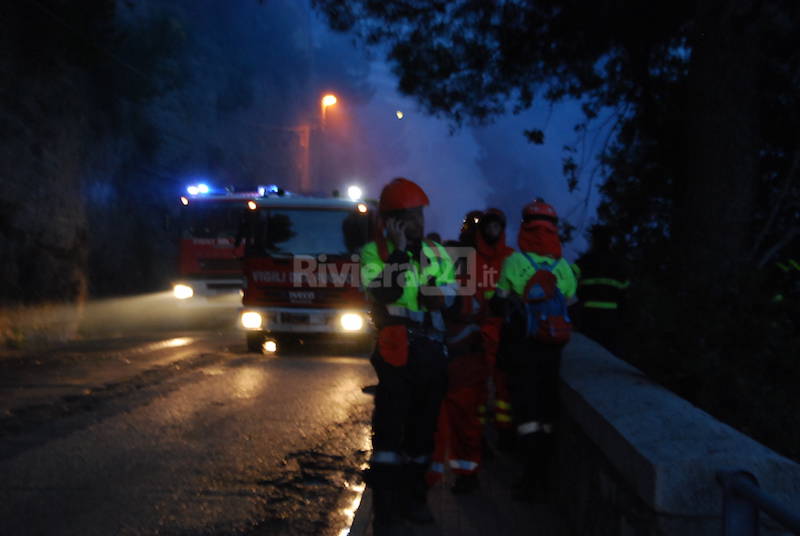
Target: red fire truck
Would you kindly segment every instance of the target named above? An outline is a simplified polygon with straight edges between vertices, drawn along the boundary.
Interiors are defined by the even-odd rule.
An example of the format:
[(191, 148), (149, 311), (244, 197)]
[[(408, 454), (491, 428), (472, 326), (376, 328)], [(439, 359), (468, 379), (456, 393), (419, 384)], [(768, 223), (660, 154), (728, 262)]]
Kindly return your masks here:
[(371, 329), (365, 296), (359, 286), (359, 250), (370, 235), (371, 208), (368, 202), (335, 197), (327, 198), (292, 195), (273, 186), (266, 189), (264, 195), (249, 201), (245, 217), (244, 259), (243, 264), (245, 281), (240, 324), (245, 329), (248, 350), (275, 352), (279, 340), (323, 338), (328, 341), (368, 342)]
[(202, 183), (187, 187), (187, 193), (179, 198), (181, 204), (178, 279), (173, 285), (173, 292), (182, 307), (224, 307), (237, 308), (240, 303), (242, 283), (242, 271), (241, 258), (245, 247), (236, 243), (247, 201), (257, 196), (257, 192), (233, 192), (225, 190), (216, 190)]

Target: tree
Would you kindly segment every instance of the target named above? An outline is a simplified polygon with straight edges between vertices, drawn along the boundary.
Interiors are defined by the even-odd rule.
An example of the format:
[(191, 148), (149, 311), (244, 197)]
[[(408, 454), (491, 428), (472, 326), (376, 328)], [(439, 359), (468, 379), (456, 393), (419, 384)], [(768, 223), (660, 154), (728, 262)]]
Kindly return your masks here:
[[(800, 20), (796, 4), (777, 0), (687, 0), (672, 2), (545, 0), (412, 0), (392, 2), (313, 0), (335, 29), (355, 31), (366, 44), (385, 46), (402, 92), (418, 98), (429, 111), (457, 122), (486, 121), (503, 112), (527, 109), (538, 99), (554, 101), (567, 97), (582, 99), (588, 123), (607, 108), (615, 111), (612, 141), (601, 158), (605, 178), (624, 174), (638, 178), (648, 204), (668, 200), (656, 218), (641, 212), (638, 221), (628, 221), (630, 231), (655, 228), (669, 240), (677, 266), (693, 275), (685, 284), (688, 292), (702, 291), (723, 299), (737, 290), (739, 277), (751, 259), (741, 262), (743, 252), (751, 253), (759, 216), (756, 201), (764, 145), (760, 101), (764, 75), (772, 63), (796, 74), (799, 60), (789, 45), (796, 41), (790, 28)], [(772, 153), (773, 171), (785, 177), (791, 154)], [(797, 80), (787, 80), (776, 92), (793, 102)], [(543, 135), (533, 128), (525, 134), (536, 143)], [(650, 181), (666, 180), (665, 187), (651, 187)], [(604, 190), (610, 203), (618, 201), (610, 197), (615, 189)], [(659, 126), (668, 126), (667, 136), (660, 136)], [(662, 177), (653, 176), (659, 170), (668, 174)]]

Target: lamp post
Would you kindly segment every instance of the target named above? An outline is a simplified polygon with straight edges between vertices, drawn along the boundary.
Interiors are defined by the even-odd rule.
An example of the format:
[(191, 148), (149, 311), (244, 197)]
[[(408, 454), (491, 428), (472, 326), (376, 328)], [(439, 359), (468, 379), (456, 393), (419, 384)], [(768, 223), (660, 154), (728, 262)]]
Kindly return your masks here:
[(316, 154), (314, 159), (315, 177), (314, 182), (317, 187), (327, 183), (327, 176), (325, 176), (326, 171), (329, 167), (329, 162), (327, 162), (328, 154), (328, 141), (326, 137), (327, 120), (328, 108), (336, 105), (338, 101), (337, 97), (331, 93), (326, 93), (320, 98), (320, 104), (319, 129), (317, 133)]
[(321, 123), (324, 129), (325, 125), (327, 113), (327, 108), (336, 104), (338, 100), (336, 96), (332, 94), (325, 94), (322, 98), (320, 102), (321, 106)]

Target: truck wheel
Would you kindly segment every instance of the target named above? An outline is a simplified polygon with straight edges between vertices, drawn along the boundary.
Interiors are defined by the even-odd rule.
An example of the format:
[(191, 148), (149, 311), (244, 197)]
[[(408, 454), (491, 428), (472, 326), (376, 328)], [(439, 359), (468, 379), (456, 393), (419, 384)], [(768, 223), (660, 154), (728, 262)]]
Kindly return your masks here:
[(246, 332), (246, 338), (247, 348), (249, 352), (262, 353), (262, 346), (265, 340), (265, 335), (261, 332)]

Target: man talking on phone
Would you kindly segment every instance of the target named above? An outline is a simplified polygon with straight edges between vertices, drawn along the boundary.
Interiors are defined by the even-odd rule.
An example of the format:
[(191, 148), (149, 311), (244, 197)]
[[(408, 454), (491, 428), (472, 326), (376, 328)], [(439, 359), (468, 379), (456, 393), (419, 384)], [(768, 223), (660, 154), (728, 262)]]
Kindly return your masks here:
[(372, 434), (373, 452), (366, 480), (373, 491), (374, 507), (373, 531), (376, 536), (405, 533), (404, 523), (433, 523), (433, 518), (427, 504), (427, 487), (425, 479), (433, 447), (436, 424), (441, 401), (446, 389), (447, 365), (443, 311), (455, 304), (456, 293), (453, 262), (441, 244), (424, 239), (424, 207), (429, 205), (428, 196), (416, 183), (404, 178), (395, 178), (383, 188), (379, 202), (380, 217), (375, 240), (365, 245), (361, 252), (361, 277), (371, 302), (372, 317), (378, 331), (378, 340), (371, 360), (379, 380), (375, 395)]

